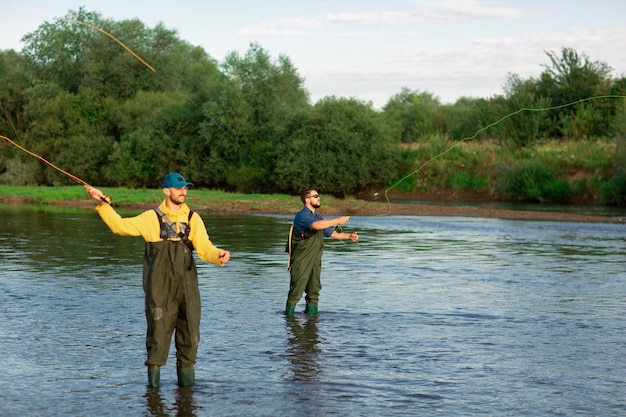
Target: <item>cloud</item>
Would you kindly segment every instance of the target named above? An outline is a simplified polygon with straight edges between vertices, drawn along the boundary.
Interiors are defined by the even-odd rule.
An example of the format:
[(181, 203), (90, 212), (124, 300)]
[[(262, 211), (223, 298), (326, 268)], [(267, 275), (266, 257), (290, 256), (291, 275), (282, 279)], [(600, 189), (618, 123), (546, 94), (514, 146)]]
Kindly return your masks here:
[(479, 20), (514, 19), (520, 19), (524, 17), (524, 13), (516, 9), (501, 7), (491, 7), (483, 5), (477, 1), (460, 1), (431, 2), (430, 6), (403, 11), (364, 12), (344, 13), (328, 15), (327, 19), (330, 23), (337, 24), (391, 26), (428, 22), (444, 22)]
[[(339, 69), (327, 67), (303, 68), (313, 100), (320, 99), (319, 91), (331, 91), (340, 96), (352, 97), (360, 94), (364, 99), (372, 100), (378, 108), (403, 87), (413, 90), (431, 92), (445, 102), (453, 102), (460, 96), (486, 98), (492, 95), (501, 94), (509, 74), (517, 74), (523, 79), (538, 78), (544, 69), (542, 65), (551, 65), (546, 52), (554, 52), (559, 57), (563, 47), (573, 48), (580, 54), (585, 53), (591, 61), (605, 62), (613, 68), (626, 68), (626, 57), (616, 53), (626, 37), (626, 28), (613, 27), (593, 28), (573, 28), (562, 33), (534, 32), (518, 37), (484, 37), (446, 45), (413, 47), (398, 47), (379, 52), (366, 63), (350, 68)], [(614, 76), (623, 76), (623, 71), (615, 71)]]
[(295, 18), (287, 18), (273, 21), (264, 22), (259, 26), (251, 26), (243, 28), (240, 32), (241, 35), (263, 35), (286, 36), (301, 36), (306, 35), (321, 28), (323, 24), (321, 20), (316, 18), (311, 19)]
[[(411, 10), (367, 11), (360, 11), (345, 13), (329, 14), (324, 17), (304, 18), (287, 18), (264, 22), (260, 25), (246, 27), (239, 32), (243, 35), (301, 36), (317, 33), (330, 25), (336, 26), (382, 26), (386, 27), (408, 25), (424, 22), (452, 22), (476, 20), (523, 19), (524, 14), (516, 9), (501, 7), (492, 7), (484, 5), (480, 1), (462, 0), (441, 2), (437, 1), (429, 2), (428, 6)], [(365, 32), (354, 30), (349, 30), (346, 35), (364, 34)]]

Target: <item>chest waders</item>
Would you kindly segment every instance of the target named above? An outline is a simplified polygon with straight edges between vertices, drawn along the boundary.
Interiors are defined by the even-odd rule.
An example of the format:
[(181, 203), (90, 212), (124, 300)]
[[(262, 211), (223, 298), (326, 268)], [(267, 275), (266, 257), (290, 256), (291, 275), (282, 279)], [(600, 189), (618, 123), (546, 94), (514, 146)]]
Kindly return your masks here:
[(290, 286), (286, 306), (285, 314), (290, 315), (294, 313), (295, 307), (305, 292), (306, 307), (305, 312), (313, 314), (317, 313), (319, 294), (322, 288), (321, 281), (321, 272), (322, 258), (324, 246), (324, 234), (321, 230), (314, 233), (305, 234), (293, 233), (291, 240), (290, 271)]
[[(201, 309), (196, 265), (192, 254), (193, 246), (188, 238), (190, 229), (187, 223), (177, 223), (180, 232), (176, 232), (176, 225), (156, 208), (160, 223), (162, 241), (146, 243), (144, 256), (143, 283), (145, 295), (145, 311), (147, 322), (147, 333), (146, 338), (148, 377), (150, 386), (158, 389), (160, 366), (164, 365), (168, 357), (172, 334), (175, 330), (175, 342), (179, 385), (194, 385), (193, 369), (196, 359), (199, 342), (199, 329)], [(188, 222), (194, 213), (190, 212)]]

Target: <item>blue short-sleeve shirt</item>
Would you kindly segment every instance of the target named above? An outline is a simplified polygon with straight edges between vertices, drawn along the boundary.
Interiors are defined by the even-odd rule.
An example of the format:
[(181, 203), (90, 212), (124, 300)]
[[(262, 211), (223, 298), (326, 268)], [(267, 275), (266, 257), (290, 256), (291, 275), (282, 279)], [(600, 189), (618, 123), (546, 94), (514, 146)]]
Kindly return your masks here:
[[(299, 233), (312, 230), (311, 225), (315, 222), (319, 220), (323, 220), (323, 217), (317, 213), (312, 211), (309, 208), (305, 207), (297, 213), (294, 219), (294, 230)], [(330, 237), (334, 231), (334, 227), (330, 227), (323, 230), (325, 236)]]

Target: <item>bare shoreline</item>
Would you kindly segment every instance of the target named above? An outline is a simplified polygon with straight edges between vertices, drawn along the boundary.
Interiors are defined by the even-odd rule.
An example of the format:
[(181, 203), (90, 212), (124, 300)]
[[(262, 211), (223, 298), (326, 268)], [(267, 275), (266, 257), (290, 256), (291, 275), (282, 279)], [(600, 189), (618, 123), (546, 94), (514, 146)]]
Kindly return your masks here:
[(338, 200), (332, 202), (330, 206), (320, 208), (320, 212), (327, 215), (341, 215), (352, 214), (360, 216), (385, 216), (389, 215), (438, 216), (474, 217), (526, 220), (561, 221), (580, 222), (625, 223), (626, 218), (618, 217), (558, 212), (500, 209), (476, 207), (429, 204), (416, 204), (355, 201), (344, 201)]
[[(323, 202), (319, 211), (322, 215), (327, 216), (351, 215), (358, 216), (445, 216), (494, 218), (524, 220), (611, 223), (626, 223), (626, 217), (606, 216), (560, 212), (502, 209), (462, 206), (440, 205), (434, 203), (410, 204), (393, 202), (389, 203), (375, 201), (331, 199)], [(285, 205), (284, 201), (274, 200), (270, 197), (260, 205), (258, 201), (241, 199), (224, 201), (216, 201), (209, 204), (195, 204), (192, 197), (188, 204), (198, 211), (203, 212), (243, 214), (267, 214), (292, 215), (301, 209), (300, 205)], [(87, 199), (75, 201), (62, 201), (47, 204), (62, 207), (70, 207), (85, 208), (94, 207), (95, 201)], [(137, 204), (130, 203), (115, 205), (116, 207), (133, 210), (142, 210), (152, 208), (155, 203), (145, 203)], [(0, 199), (0, 203), (11, 205), (33, 205), (32, 202), (16, 197)]]

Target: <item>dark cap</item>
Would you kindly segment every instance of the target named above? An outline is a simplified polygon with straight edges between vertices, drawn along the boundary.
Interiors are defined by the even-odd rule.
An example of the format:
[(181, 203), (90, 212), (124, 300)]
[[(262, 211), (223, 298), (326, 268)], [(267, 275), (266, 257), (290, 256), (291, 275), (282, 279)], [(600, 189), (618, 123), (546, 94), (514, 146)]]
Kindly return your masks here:
[(166, 175), (163, 180), (162, 188), (182, 188), (186, 186), (193, 186), (193, 183), (187, 182), (181, 174), (174, 172)]

